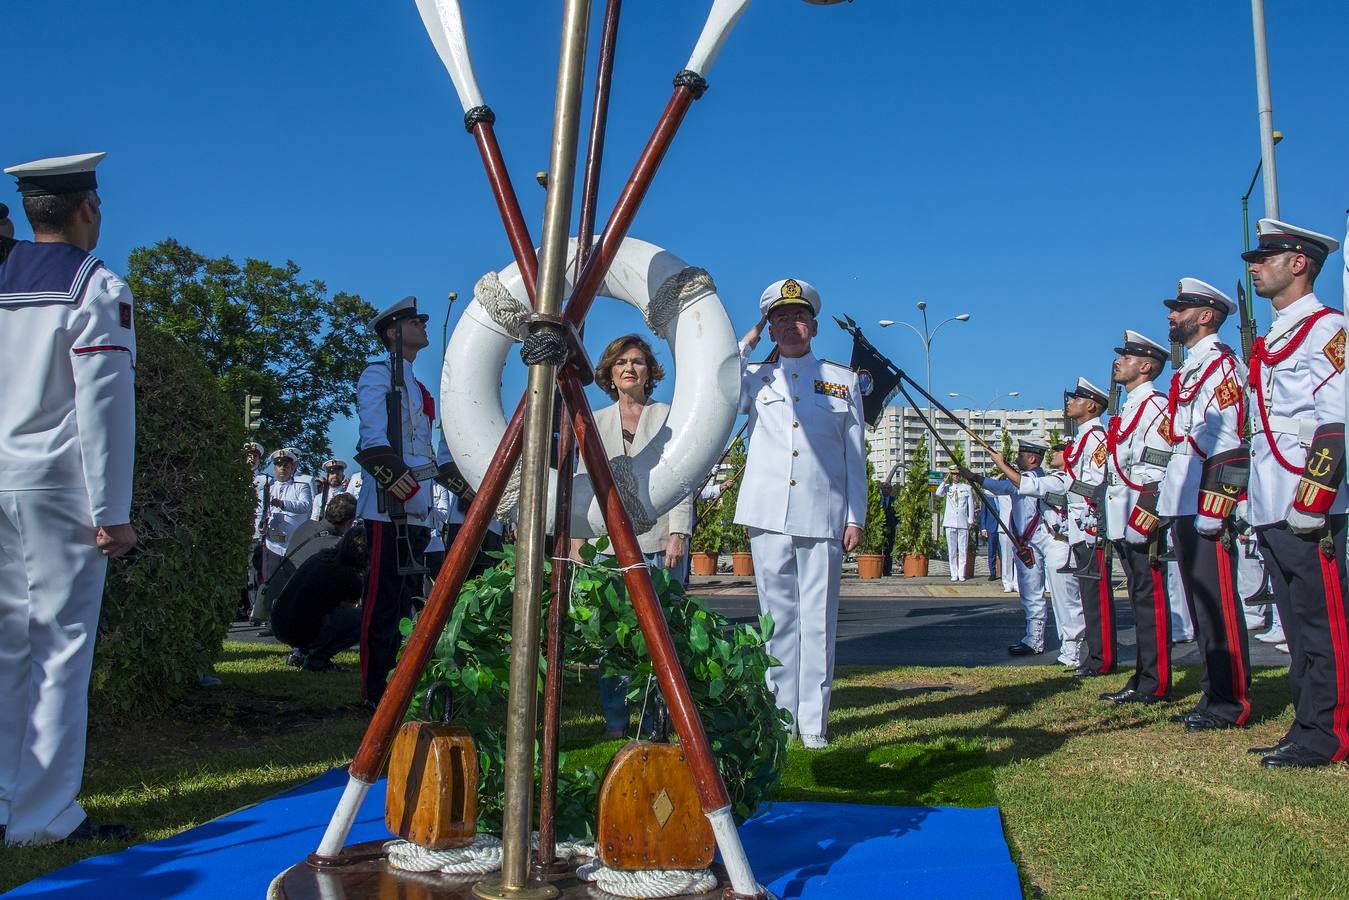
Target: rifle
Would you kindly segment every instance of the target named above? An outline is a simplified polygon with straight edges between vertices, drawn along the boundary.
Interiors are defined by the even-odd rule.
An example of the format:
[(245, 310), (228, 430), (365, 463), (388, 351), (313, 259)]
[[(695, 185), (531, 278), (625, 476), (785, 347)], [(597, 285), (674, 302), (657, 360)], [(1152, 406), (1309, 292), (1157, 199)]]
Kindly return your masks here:
[[(400, 321), (394, 329), (394, 339), (390, 354), (391, 385), (385, 397), (386, 413), (386, 432), (390, 446), (401, 457), (404, 453), (403, 445), (404, 369), (402, 326)], [(377, 490), (377, 507), (380, 512), (387, 512), (395, 533), (397, 561), (397, 574), (402, 575), (424, 575), (429, 571), (417, 558), (412, 549), (407, 521), (407, 513), (403, 502), (381, 490)]]
[(1170, 361), (1174, 371), (1178, 371), (1183, 367), (1185, 359), (1184, 350), (1184, 346), (1180, 341), (1172, 340), (1170, 343)]
[(1068, 409), (1068, 405), (1073, 396), (1072, 392), (1064, 391), (1063, 398), (1063, 434), (1068, 440), (1072, 440), (1076, 438), (1078, 433), (1078, 424), (1070, 415)]
[(1247, 298), (1242, 282), (1238, 280), (1237, 285), (1238, 309), (1240, 320), (1239, 331), (1243, 358), (1249, 367), (1254, 350), (1254, 343), (1256, 339), (1256, 326), (1253, 305)]

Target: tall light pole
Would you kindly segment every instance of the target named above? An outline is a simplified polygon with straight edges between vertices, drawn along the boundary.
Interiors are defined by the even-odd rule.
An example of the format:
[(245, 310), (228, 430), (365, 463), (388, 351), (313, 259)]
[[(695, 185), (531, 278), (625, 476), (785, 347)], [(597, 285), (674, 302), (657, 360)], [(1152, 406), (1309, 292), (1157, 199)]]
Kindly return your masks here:
[[(921, 332), (913, 325), (907, 322), (883, 319), (877, 323), (882, 327), (890, 327), (896, 325), (903, 325), (913, 331), (923, 344), (925, 356), (926, 380), (925, 388), (931, 396), (931, 344), (937, 333), (942, 327), (952, 321), (967, 322), (971, 317), (969, 313), (962, 313), (943, 320), (934, 328), (929, 329), (926, 301), (919, 301), (915, 304), (922, 315), (923, 328)], [(929, 443), (930, 460), (935, 460), (936, 436), (932, 431), (934, 419), (934, 408), (929, 400), (928, 409), (928, 420), (931, 437)]]
[[(1262, 159), (1258, 162), (1247, 190), (1241, 198), (1243, 223), (1243, 248), (1247, 251), (1251, 250), (1249, 220), (1249, 198), (1261, 173), (1264, 161), (1262, 153)], [(1246, 267), (1245, 276), (1245, 286), (1247, 297), (1251, 297), (1252, 285), (1249, 267)], [(1285, 137), (1281, 131), (1272, 131), (1272, 137), (1273, 145), (1278, 143)], [(1271, 214), (1267, 212), (1268, 217), (1277, 218), (1277, 211)], [(1268, 192), (1266, 192), (1266, 207), (1268, 211)], [(1275, 203), (1277, 208), (1277, 187)]]
[(1274, 148), (1276, 142), (1272, 122), (1272, 106), (1263, 0), (1252, 0), (1253, 29), (1261, 151), (1261, 159), (1265, 172), (1263, 184), (1265, 217), (1279, 219), (1279, 208)]

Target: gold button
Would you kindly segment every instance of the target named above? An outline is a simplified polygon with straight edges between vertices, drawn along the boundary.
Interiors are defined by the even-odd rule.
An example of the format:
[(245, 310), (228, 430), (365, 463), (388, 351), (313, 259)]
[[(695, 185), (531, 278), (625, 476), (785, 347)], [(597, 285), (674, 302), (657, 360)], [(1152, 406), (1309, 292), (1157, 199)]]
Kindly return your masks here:
[(795, 486), (797, 482), (794, 479), (789, 482), (789, 483), (791, 486)]

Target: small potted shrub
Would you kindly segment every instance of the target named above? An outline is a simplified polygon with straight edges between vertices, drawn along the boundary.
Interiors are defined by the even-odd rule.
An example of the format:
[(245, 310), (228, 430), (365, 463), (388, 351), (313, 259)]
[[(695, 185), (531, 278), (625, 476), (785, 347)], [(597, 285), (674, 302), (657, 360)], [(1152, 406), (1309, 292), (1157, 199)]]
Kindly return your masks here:
[(868, 455), (866, 468), (867, 488), (867, 500), (866, 519), (856, 556), (858, 567), (858, 578), (863, 579), (878, 579), (882, 576), (884, 564), (885, 513), (882, 503), (879, 483), (875, 479), (868, 446)]
[(929, 507), (928, 458), (925, 434), (919, 440), (905, 471), (904, 481), (895, 503), (898, 517), (893, 554), (903, 559), (905, 577), (922, 577), (927, 575), (929, 560), (935, 546), (931, 529), (931, 513)]
[(695, 523), (691, 539), (691, 571), (693, 575), (715, 575), (718, 557), (723, 539), (720, 507), (717, 498), (695, 502)]
[(723, 547), (732, 555), (732, 573), (737, 576), (752, 576), (754, 572), (752, 556), (750, 552), (747, 527), (733, 522), (747, 456), (746, 442), (743, 437), (736, 440), (727, 456), (727, 461), (732, 473), (730, 485), (723, 493), (720, 505), (720, 513), (722, 520)]

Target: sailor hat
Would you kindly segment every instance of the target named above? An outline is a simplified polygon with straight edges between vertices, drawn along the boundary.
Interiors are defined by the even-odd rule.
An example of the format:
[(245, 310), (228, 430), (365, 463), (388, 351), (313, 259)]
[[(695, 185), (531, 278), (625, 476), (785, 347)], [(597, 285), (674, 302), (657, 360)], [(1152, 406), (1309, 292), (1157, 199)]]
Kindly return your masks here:
[(1087, 399), (1097, 403), (1103, 407), (1108, 406), (1108, 394), (1084, 378), (1079, 376), (1074, 391), (1067, 392), (1067, 396)]
[(94, 170), (107, 152), (95, 152), (42, 159), (5, 168), (3, 172), (15, 176), (19, 193), (24, 196), (47, 196), (74, 193), (97, 189), (97, 184)]
[(1339, 247), (1339, 242), (1332, 237), (1311, 231), (1275, 219), (1263, 218), (1257, 222), (1258, 247), (1242, 253), (1242, 259), (1248, 262), (1255, 262), (1265, 255), (1283, 252), (1295, 252), (1304, 254), (1322, 264), (1325, 259)]
[(1037, 454), (1043, 457), (1049, 450), (1047, 439), (1038, 437), (1022, 439), (1018, 440), (1018, 452)]
[(256, 453), (261, 460), (265, 455), (264, 449), (260, 443), (250, 441), (245, 443), (243, 446), (243, 450), (245, 453), (250, 452)]
[(1142, 356), (1153, 358), (1162, 363), (1167, 362), (1170, 351), (1138, 332), (1126, 330), (1124, 334), (1123, 346), (1114, 348), (1114, 352), (1119, 355)]
[(774, 282), (767, 287), (762, 294), (759, 303), (761, 314), (766, 317), (775, 309), (793, 305), (802, 305), (810, 308), (812, 315), (818, 315), (821, 305), (819, 292), (810, 283), (799, 279), (789, 278)]
[(330, 459), (324, 463), (322, 468), (326, 471), (329, 471), (335, 469), (345, 469), (347, 465), (344, 460), (334, 459)]
[(1173, 310), (1188, 308), (1205, 307), (1214, 309), (1230, 315), (1237, 311), (1236, 303), (1220, 290), (1198, 279), (1186, 277), (1179, 280), (1177, 297), (1163, 300), (1165, 306)]
[(416, 296), (407, 296), (392, 304), (379, 312), (368, 323), (368, 328), (378, 336), (382, 336), (383, 330), (396, 321), (409, 318), (418, 318), (424, 322), (430, 319), (428, 315), (418, 313)]
[(273, 463), (279, 462), (284, 459), (288, 458), (294, 463), (298, 461), (298, 451), (294, 448), (286, 447), (274, 451), (270, 458)]

